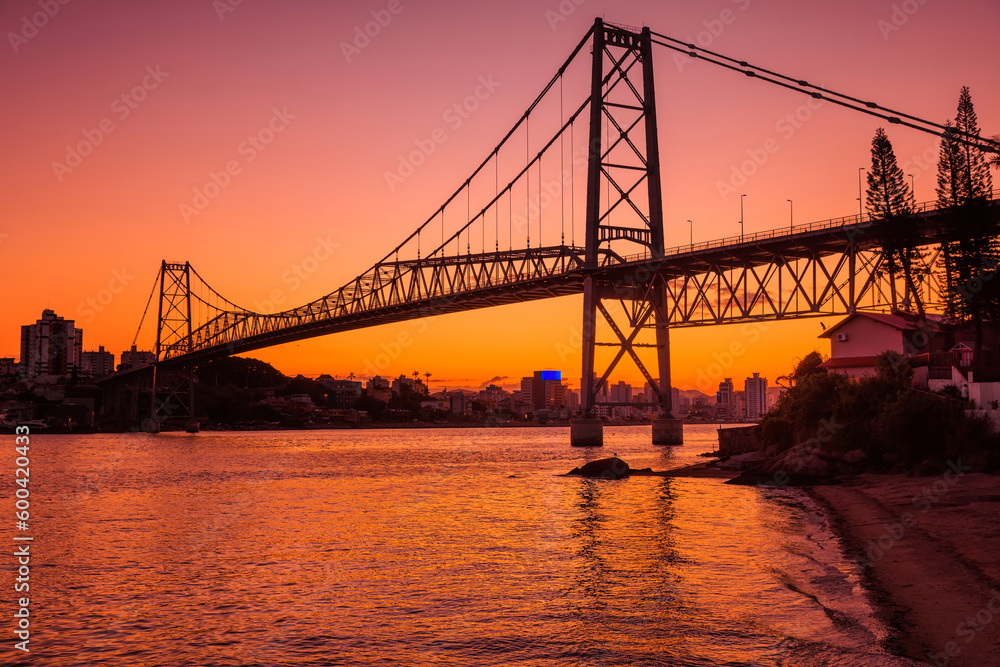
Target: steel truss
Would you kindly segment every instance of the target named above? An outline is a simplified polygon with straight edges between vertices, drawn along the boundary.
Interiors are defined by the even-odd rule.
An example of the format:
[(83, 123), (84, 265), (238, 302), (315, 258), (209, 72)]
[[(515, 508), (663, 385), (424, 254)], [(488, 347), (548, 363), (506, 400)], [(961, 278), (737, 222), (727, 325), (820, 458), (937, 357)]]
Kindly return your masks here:
[[(593, 49), (587, 218), (586, 222), (588, 274), (584, 282), (581, 406), (584, 416), (593, 416), (599, 392), (621, 360), (628, 356), (652, 388), (662, 417), (672, 418), (668, 322), (666, 318), (664, 285), (648, 273), (644, 284), (636, 284), (638, 273), (601, 272), (594, 269), (628, 264), (625, 258), (639, 245), (650, 259), (663, 263), (665, 255), (651, 39), (648, 28), (638, 32), (596, 20), (593, 30)], [(655, 347), (657, 358), (657, 377), (646, 367), (635, 348)], [(596, 365), (596, 348), (604, 346), (616, 349), (612, 359), (600, 374)], [(630, 317), (620, 323), (603, 302), (616, 297)], [(649, 326), (655, 327), (656, 345), (636, 341), (640, 333)], [(598, 341), (598, 321), (605, 323), (615, 337), (610, 341)]]
[(584, 249), (563, 246), (381, 263), (330, 295), (301, 307), (277, 314), (259, 314), (243, 309), (218, 309), (205, 323), (190, 330), (190, 337), (173, 336), (173, 343), (162, 345), (158, 358), (164, 361), (179, 359), (188, 362), (339, 331), (434, 314), (577, 293), (582, 279), (578, 274), (583, 265)]
[[(191, 274), (192, 270), (189, 263), (169, 263), (165, 261), (161, 262), (159, 307), (156, 346), (156, 360), (163, 359), (166, 350), (182, 350), (188, 353), (194, 351), (193, 338)], [(150, 419), (146, 425), (146, 430), (158, 431), (161, 425), (171, 419), (186, 421), (188, 430), (196, 430), (195, 397), (193, 370), (190, 366), (166, 370), (157, 364), (152, 369), (150, 399)]]

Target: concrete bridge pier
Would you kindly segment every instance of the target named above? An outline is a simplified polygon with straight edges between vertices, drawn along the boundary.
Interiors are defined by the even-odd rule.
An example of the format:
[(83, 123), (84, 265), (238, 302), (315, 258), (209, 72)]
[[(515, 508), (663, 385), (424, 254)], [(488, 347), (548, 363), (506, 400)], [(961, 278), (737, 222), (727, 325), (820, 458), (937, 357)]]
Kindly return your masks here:
[(679, 419), (670, 417), (668, 418), (657, 418), (652, 420), (652, 444), (657, 445), (674, 445), (683, 444), (683, 422)]

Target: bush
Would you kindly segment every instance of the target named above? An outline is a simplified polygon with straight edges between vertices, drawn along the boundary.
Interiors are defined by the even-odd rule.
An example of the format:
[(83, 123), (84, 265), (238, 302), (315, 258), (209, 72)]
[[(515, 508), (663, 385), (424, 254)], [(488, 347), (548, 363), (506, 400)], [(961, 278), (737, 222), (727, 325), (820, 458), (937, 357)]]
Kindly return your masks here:
[(779, 403), (760, 422), (758, 434), (764, 446), (783, 451), (818, 437), (824, 453), (839, 458), (849, 451), (862, 449), (871, 468), (884, 471), (899, 465), (922, 472), (943, 471), (950, 460), (977, 461), (979, 469), (996, 469), (1000, 463), (1000, 438), (991, 433), (986, 420), (968, 415), (963, 401), (914, 389), (912, 385), (912, 369), (901, 356), (892, 351), (879, 355), (875, 376), (853, 380), (841, 375), (825, 373), (813, 365), (811, 372), (800, 374), (797, 369), (788, 379), (794, 383)]

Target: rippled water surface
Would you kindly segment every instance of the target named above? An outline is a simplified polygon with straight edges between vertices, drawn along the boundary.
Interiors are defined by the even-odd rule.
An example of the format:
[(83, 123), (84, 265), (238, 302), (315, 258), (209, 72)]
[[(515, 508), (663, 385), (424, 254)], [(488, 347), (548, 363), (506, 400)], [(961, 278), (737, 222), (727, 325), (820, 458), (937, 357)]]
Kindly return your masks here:
[[(572, 449), (567, 428), (388, 430), (69, 436), (37, 435), (32, 442), (32, 655), (20, 663), (9, 639), (0, 654), (8, 664), (80, 665), (911, 665), (883, 649), (886, 633), (876, 620), (856, 575), (809, 499), (796, 491), (737, 487), (712, 479), (587, 480), (556, 476), (587, 460), (617, 453), (634, 466), (664, 469), (701, 461), (695, 454), (716, 448), (714, 427), (687, 426), (684, 447), (653, 448), (648, 427), (606, 428), (603, 450)], [(3, 590), (12, 591), (11, 558), (3, 559)]]

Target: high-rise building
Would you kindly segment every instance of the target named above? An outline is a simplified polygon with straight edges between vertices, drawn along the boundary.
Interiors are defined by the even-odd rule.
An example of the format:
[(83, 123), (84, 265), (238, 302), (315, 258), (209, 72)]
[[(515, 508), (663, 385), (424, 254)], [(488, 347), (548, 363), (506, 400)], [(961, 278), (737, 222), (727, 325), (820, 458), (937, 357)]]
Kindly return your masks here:
[(734, 410), (738, 407), (734, 398), (735, 388), (731, 378), (725, 378), (723, 382), (720, 382), (716, 402), (727, 416), (734, 416)]
[(746, 417), (749, 419), (758, 419), (766, 413), (768, 408), (767, 395), (767, 379), (759, 377), (759, 373), (753, 373), (753, 377), (746, 378), (745, 385)]
[(155, 353), (150, 351), (139, 351), (134, 343), (130, 350), (121, 352), (119, 370), (126, 370), (131, 368), (153, 363), (156, 361)]
[(532, 377), (523, 377), (521, 383), (521, 394), (523, 403), (530, 404), (534, 409), (556, 409), (565, 407), (565, 399), (566, 386), (562, 383), (560, 371), (535, 371)]
[(610, 402), (615, 403), (632, 403), (632, 389), (631, 385), (627, 384), (623, 381), (619, 381), (619, 382), (610, 386)]
[(105, 351), (104, 346), (99, 346), (98, 351), (85, 351), (81, 353), (81, 361), (80, 366), (81, 372), (94, 378), (102, 378), (110, 375), (115, 372), (114, 356), (112, 353)]
[(735, 419), (742, 420), (746, 418), (746, 405), (745, 390), (736, 390), (733, 394), (730, 418)]
[(83, 330), (75, 328), (75, 322), (58, 316), (52, 310), (44, 309), (41, 317), (35, 324), (21, 326), (21, 356), (20, 371), (22, 379), (32, 379), (41, 375), (68, 376), (81, 366)]
[(519, 401), (526, 405), (534, 405), (533, 398), (533, 384), (534, 380), (533, 377), (525, 377), (521, 379), (520, 388), (520, 392)]
[(580, 408), (580, 397), (579, 392), (568, 389), (566, 389), (565, 394), (566, 406), (571, 414), (576, 413)]

